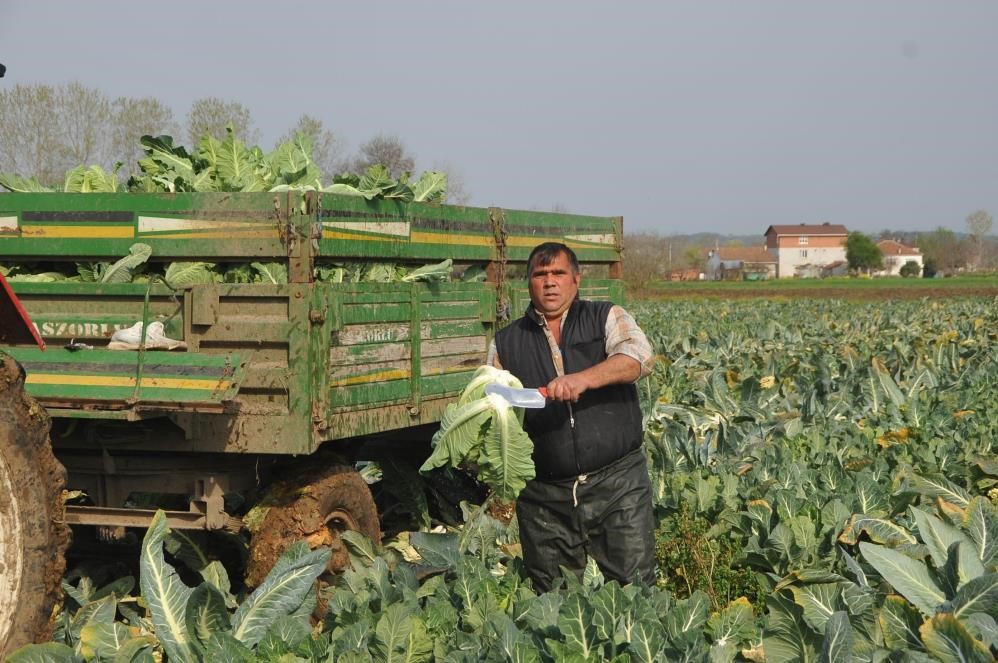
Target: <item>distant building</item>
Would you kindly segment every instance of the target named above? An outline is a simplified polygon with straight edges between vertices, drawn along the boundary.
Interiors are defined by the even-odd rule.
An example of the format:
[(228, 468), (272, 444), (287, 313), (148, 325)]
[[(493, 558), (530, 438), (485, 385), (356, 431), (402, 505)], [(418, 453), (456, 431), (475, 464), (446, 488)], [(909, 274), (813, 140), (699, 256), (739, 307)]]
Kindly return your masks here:
[(764, 279), (775, 278), (777, 273), (777, 258), (764, 247), (751, 247), (727, 246), (725, 247), (716, 247), (708, 252), (706, 263), (706, 278), (710, 280), (723, 280)]
[(883, 255), (883, 270), (875, 273), (879, 275), (899, 275), (902, 267), (908, 262), (914, 262), (919, 266), (918, 275), (920, 276), (924, 265), (922, 254), (918, 248), (907, 246), (895, 240), (882, 240), (876, 243)]
[(776, 269), (776, 277), (781, 278), (800, 277), (804, 278), (820, 276), (826, 266), (836, 262), (846, 260), (846, 241), (849, 233), (843, 225), (826, 223), (821, 224), (771, 225), (764, 233), (767, 251), (775, 256), (777, 264)]

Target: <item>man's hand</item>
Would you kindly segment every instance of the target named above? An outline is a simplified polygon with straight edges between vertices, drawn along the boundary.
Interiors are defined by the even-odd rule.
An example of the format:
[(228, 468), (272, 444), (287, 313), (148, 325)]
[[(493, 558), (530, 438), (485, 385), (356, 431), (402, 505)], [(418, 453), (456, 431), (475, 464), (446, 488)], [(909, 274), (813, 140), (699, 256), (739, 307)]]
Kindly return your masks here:
[(641, 372), (641, 367), (638, 361), (629, 356), (621, 354), (615, 354), (602, 362), (583, 371), (557, 377), (548, 383), (547, 388), (548, 396), (550, 400), (577, 402), (582, 394), (588, 390), (612, 384), (630, 383), (637, 379)]

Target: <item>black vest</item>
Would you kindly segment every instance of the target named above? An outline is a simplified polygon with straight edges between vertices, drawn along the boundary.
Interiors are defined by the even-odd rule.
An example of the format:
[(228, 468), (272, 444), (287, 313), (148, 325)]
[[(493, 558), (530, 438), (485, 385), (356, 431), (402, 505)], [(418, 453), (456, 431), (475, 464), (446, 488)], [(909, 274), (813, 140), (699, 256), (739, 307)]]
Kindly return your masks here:
[[(642, 440), (642, 422), (636, 387), (632, 384), (617, 384), (587, 391), (571, 407), (575, 422), (574, 430), (570, 424), (569, 406), (565, 403), (550, 401), (544, 409), (525, 409), (524, 428), (534, 442), (533, 458), (538, 478), (548, 481), (573, 477), (600, 469), (640, 447)], [(546, 386), (556, 375), (550, 348), (539, 317), (531, 304), (524, 316), (498, 332), (495, 339), (499, 362), (528, 388)], [(605, 360), (605, 325), (612, 303), (576, 300), (563, 321), (561, 331), (561, 349), (566, 374), (578, 372)]]

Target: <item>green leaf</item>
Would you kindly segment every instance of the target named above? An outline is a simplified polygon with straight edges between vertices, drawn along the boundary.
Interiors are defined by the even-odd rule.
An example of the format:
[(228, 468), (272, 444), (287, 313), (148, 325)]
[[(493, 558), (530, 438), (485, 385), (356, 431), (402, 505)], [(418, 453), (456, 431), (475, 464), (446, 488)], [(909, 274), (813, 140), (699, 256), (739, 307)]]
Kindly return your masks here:
[(95, 659), (107, 659), (112, 658), (129, 638), (129, 629), (124, 624), (112, 622), (110, 623), (90, 623), (83, 627), (80, 633), (80, 640), (78, 644), (78, 650), (81, 655), (88, 660)]
[(217, 158), (215, 169), (218, 176), (222, 181), (224, 190), (242, 191), (253, 183), (253, 174), (255, 163), (251, 152), (242, 141), (236, 138), (231, 126), (226, 128), (227, 134), (226, 139), (218, 145)]
[(605, 584), (596, 591), (592, 598), (591, 603), (593, 610), (593, 616), (592, 620), (599, 640), (608, 642), (612, 640), (615, 633), (618, 619), (621, 614), (630, 609), (629, 602), (616, 581), (612, 581)]
[(726, 644), (739, 645), (747, 641), (755, 635), (755, 621), (751, 604), (746, 597), (740, 597), (732, 602), (722, 611), (711, 616), (708, 621), (706, 629), (715, 644), (722, 646)]
[(206, 650), (202, 661), (217, 661), (227, 663), (251, 663), (257, 660), (250, 648), (238, 640), (232, 635), (226, 632), (215, 632), (206, 644)]
[(643, 663), (653, 663), (663, 660), (663, 652), (665, 645), (665, 634), (660, 621), (641, 619), (636, 622), (631, 630), (628, 651), (631, 656), (631, 660)]
[(371, 645), (377, 659), (386, 663), (427, 661), (432, 657), (432, 642), (427, 634), (424, 622), (413, 614), (410, 609), (401, 604), (394, 604), (387, 609), (378, 621), (375, 630), (375, 640)]
[(687, 642), (699, 635), (708, 619), (710, 600), (706, 593), (698, 589), (689, 598), (677, 602), (665, 617), (664, 624), (667, 636), (673, 645), (683, 642)]
[(370, 566), (380, 559), (370, 538), (359, 532), (352, 530), (347, 530), (340, 533), (340, 537), (347, 546), (352, 565), (356, 568), (366, 566)]
[(6, 658), (6, 663), (67, 663), (73, 661), (74, 654), (73, 649), (62, 643), (51, 642), (42, 644), (31, 644), (20, 648)]
[(998, 573), (993, 573), (980, 576), (969, 581), (960, 588), (950, 603), (950, 608), (953, 614), (959, 618), (973, 613), (982, 612), (987, 614), (993, 618), (998, 619)]
[(917, 474), (911, 474), (908, 478), (905, 486), (905, 490), (935, 498), (940, 498), (963, 509), (969, 507), (971, 498), (967, 491), (945, 478), (921, 476)]
[(432, 171), (424, 171), (419, 179), (413, 188), (413, 199), (417, 202), (442, 202), (445, 194), (447, 185), (447, 174), (442, 172)]
[(566, 597), (559, 612), (558, 627), (565, 643), (570, 650), (586, 658), (594, 655), (597, 641), (596, 636), (596, 629), (593, 622), (594, 611), (588, 600), (578, 593), (573, 593)]
[(491, 424), (482, 443), (478, 462), (481, 479), (492, 488), (498, 497), (503, 500), (515, 500), (528, 481), (536, 476), (532, 458), (533, 442), (523, 429), (516, 412), (503, 398), (490, 394), (487, 399), (492, 405), (492, 415)]
[(872, 541), (890, 546), (898, 546), (904, 544), (917, 544), (917, 539), (907, 530), (891, 521), (878, 518), (871, 518), (861, 514), (855, 514), (847, 523), (838, 539), (839, 542), (855, 545), (858, 541), (860, 534), (865, 531)]
[(311, 551), (305, 542), (296, 542), (284, 553), (260, 586), (240, 605), (233, 617), (232, 632), (234, 637), (248, 647), (252, 647), (262, 638), (277, 619), (293, 612), (300, 606), (315, 580), (325, 569), (331, 553), (326, 547)]
[(405, 282), (413, 282), (417, 281), (426, 282), (444, 282), (449, 281), (452, 270), (453, 259), (448, 258), (439, 263), (427, 265), (413, 270), (398, 280)]
[(361, 177), (357, 186), (360, 191), (366, 194), (371, 193), (378, 195), (395, 184), (395, 182), (391, 177), (387, 168), (381, 164), (376, 164), (369, 167)]
[(209, 562), (202, 568), (198, 571), (204, 581), (214, 587), (221, 595), (227, 608), (237, 608), (237, 603), (235, 598), (231, 592), (231, 583), (225, 568), (221, 561), (214, 560)]
[(843, 611), (837, 611), (827, 619), (824, 631), (824, 637), (820, 659), (821, 663), (851, 663), (853, 659), (853, 632), (847, 613)]
[(140, 167), (149, 174), (172, 171), (187, 181), (193, 180), (195, 175), (194, 164), (183, 146), (174, 147), (172, 137), (165, 135), (154, 137), (147, 135), (139, 139), (149, 158), (140, 161)]
[(217, 281), (217, 275), (215, 271), (216, 263), (200, 262), (172, 262), (167, 268), (165, 275), (166, 282), (174, 289), (180, 289), (191, 285), (211, 283)]
[(993, 567), (998, 561), (998, 513), (993, 505), (985, 497), (976, 497), (971, 502), (964, 525), (976, 548), (978, 558), (985, 567)]
[(287, 616), (277, 620), (258, 644), (255, 650), (257, 659), (278, 660), (280, 656), (294, 652), (300, 644), (311, 636), (311, 628), (307, 618)]
[(187, 631), (201, 648), (206, 648), (213, 634), (220, 632), (227, 632), (230, 628), (230, 619), (225, 600), (223, 596), (214, 586), (206, 582), (193, 590), (187, 604), (185, 612), (185, 620)]
[(144, 635), (131, 638), (124, 642), (114, 657), (113, 663), (155, 663), (152, 652), (157, 643), (156, 637), (149, 635)]
[(862, 542), (858, 545), (864, 557), (878, 572), (881, 576), (925, 615), (932, 615), (938, 606), (946, 600), (946, 596), (931, 577), (925, 564), (894, 550), (870, 543)]
[(0, 173), (0, 185), (12, 192), (30, 193), (45, 192), (51, 192), (55, 190), (45, 186), (34, 178), (21, 177), (15, 174), (5, 173)]
[(143, 540), (140, 559), (140, 585), (142, 594), (151, 615), (158, 639), (169, 657), (178, 661), (196, 660), (196, 654), (186, 627), (185, 613), (188, 600), (193, 591), (182, 582), (174, 568), (164, 561), (163, 541), (168, 531), (165, 513), (158, 509)]
[(767, 601), (768, 614), (765, 624), (763, 636), (763, 647), (767, 661), (815, 661), (821, 642), (816, 635), (804, 622), (802, 609), (790, 601), (778, 595), (771, 595)]
[(920, 649), (924, 647), (919, 632), (919, 628), (922, 623), (922, 617), (916, 609), (902, 597), (894, 595), (888, 595), (885, 600), (879, 612), (878, 617), (885, 643), (890, 649)]
[(143, 243), (133, 243), (129, 249), (129, 255), (120, 259), (108, 267), (104, 272), (101, 278), (101, 283), (128, 283), (132, 281), (133, 275), (133, 271), (148, 260), (152, 254), (152, 247)]
[(961, 531), (930, 514), (913, 507), (910, 510), (916, 521), (919, 533), (928, 550), (937, 569), (943, 568), (947, 561), (948, 551), (953, 544), (959, 544), (958, 555), (958, 561), (959, 585), (963, 585), (969, 580), (984, 574), (985, 570), (977, 556), (977, 550), (970, 538)]
[(984, 644), (974, 639), (964, 626), (951, 614), (944, 613), (935, 616), (925, 622), (921, 627), (920, 631), (923, 642), (930, 653), (944, 663), (992, 663), (994, 659)]
[(263, 283), (272, 284), (288, 284), (288, 273), (286, 264), (276, 262), (268, 263), (252, 262), (251, 265), (257, 272), (260, 276)]
[(841, 597), (841, 591), (839, 583), (825, 583), (823, 584), (813, 584), (801, 587), (793, 585), (789, 588), (793, 595), (795, 603), (803, 608), (804, 617), (810, 627), (817, 631), (823, 631), (829, 618), (837, 611), (841, 611), (844, 607)]

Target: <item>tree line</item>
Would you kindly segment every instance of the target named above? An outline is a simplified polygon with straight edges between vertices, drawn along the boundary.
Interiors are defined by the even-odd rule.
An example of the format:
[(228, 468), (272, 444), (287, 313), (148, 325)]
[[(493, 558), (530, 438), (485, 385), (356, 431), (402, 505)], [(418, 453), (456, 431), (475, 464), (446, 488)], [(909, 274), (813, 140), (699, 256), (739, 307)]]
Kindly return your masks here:
[[(143, 135), (171, 135), (195, 147), (206, 133), (224, 141), (228, 125), (248, 145), (258, 145), (260, 136), (250, 109), (240, 102), (208, 97), (195, 100), (183, 118), (179, 118), (168, 104), (154, 97), (110, 97), (102, 91), (76, 82), (61, 85), (19, 84), (0, 91), (0, 171), (31, 177), (48, 186), (60, 186), (68, 170), (81, 165), (99, 165), (110, 173), (119, 162), (124, 179), (138, 171), (138, 161), (145, 156), (139, 141)], [(299, 133), (306, 135), (313, 143), (313, 161), (328, 177), (345, 172), (363, 173), (372, 164), (384, 164), (393, 178), (415, 169), (416, 157), (399, 136), (385, 133), (373, 136), (350, 152), (342, 137), (328, 128), (322, 118), (303, 113), (276, 142), (275, 146), (290, 141)], [(447, 203), (466, 204), (470, 198), (460, 174), (452, 164), (435, 164), (433, 169), (448, 172)]]

